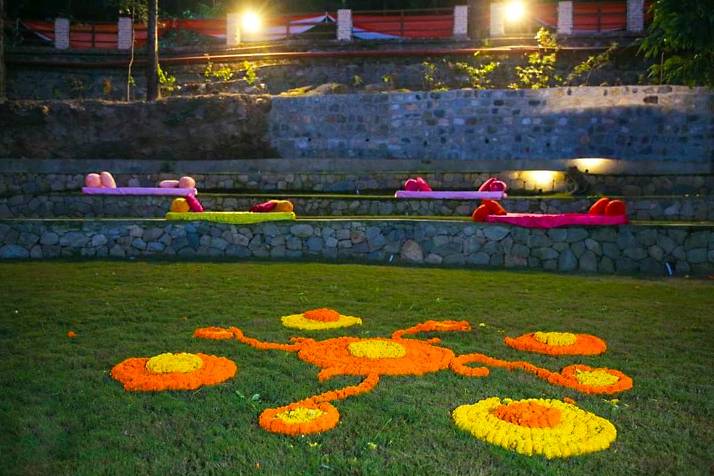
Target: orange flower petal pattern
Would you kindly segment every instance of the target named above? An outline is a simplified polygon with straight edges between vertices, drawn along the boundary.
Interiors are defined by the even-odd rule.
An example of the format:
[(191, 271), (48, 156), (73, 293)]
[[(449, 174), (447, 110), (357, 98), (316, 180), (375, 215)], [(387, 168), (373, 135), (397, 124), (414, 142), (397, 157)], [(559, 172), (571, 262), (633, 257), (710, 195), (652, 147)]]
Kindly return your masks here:
[(598, 355), (604, 353), (607, 348), (606, 343), (601, 339), (593, 335), (587, 334), (575, 334), (575, 342), (569, 345), (553, 345), (540, 341), (535, 332), (522, 335), (516, 338), (504, 337), (504, 343), (510, 347), (519, 350), (551, 355)]
[(132, 391), (194, 390), (203, 386), (221, 383), (233, 377), (237, 371), (237, 367), (234, 362), (226, 358), (199, 353), (194, 354), (203, 361), (202, 368), (189, 372), (154, 373), (147, 369), (148, 358), (129, 358), (114, 366), (111, 371), (111, 377), (123, 384), (125, 390)]

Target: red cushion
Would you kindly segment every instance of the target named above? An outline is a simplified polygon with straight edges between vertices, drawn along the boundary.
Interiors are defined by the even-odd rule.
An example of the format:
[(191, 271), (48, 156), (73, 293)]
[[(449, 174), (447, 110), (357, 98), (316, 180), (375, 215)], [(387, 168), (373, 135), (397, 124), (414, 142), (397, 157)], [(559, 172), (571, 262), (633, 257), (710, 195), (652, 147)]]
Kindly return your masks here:
[(605, 215), (605, 210), (607, 206), (610, 201), (608, 197), (603, 197), (594, 203), (590, 208), (588, 213), (591, 215)]
[(610, 216), (620, 216), (626, 214), (626, 206), (624, 202), (620, 200), (611, 200), (607, 205), (605, 211), (605, 215)]
[(487, 206), (482, 204), (473, 211), (472, 216), (472, 220), (475, 222), (483, 222), (489, 214), (489, 210)]
[(491, 215), (506, 215), (507, 211), (499, 204), (501, 203), (491, 200), (483, 200), (481, 205), (485, 205)]
[(271, 212), (277, 205), (278, 204), (274, 201), (270, 200), (262, 203), (257, 204), (251, 207), (250, 210), (252, 212), (260, 212), (262, 213), (267, 212)]

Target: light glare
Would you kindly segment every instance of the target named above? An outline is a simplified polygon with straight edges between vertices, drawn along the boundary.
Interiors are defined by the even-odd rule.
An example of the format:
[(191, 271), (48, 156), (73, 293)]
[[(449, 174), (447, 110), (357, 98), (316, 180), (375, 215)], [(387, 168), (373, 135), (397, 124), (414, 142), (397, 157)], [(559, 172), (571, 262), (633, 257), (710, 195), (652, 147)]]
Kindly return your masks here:
[(531, 171), (524, 171), (524, 174), (527, 180), (537, 187), (540, 188), (544, 188), (553, 187), (557, 177), (559, 173), (557, 171), (541, 170), (535, 170)]
[(242, 14), (241, 23), (242, 29), (245, 33), (252, 34), (257, 33), (261, 30), (262, 26), (262, 20), (260, 16), (256, 12), (252, 11), (248, 11)]
[(526, 12), (526, 8), (524, 2), (518, 0), (514, 0), (509, 2), (505, 6), (505, 17), (508, 22), (516, 23), (521, 21), (525, 16)]

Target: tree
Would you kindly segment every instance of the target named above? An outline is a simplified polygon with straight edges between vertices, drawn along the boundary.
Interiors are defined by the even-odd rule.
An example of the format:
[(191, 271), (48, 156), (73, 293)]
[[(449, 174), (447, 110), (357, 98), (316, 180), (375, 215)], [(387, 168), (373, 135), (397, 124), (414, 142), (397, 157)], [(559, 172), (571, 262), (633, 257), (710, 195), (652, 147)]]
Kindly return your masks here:
[(648, 29), (648, 33), (641, 45), (641, 50), (647, 58), (654, 60), (655, 64), (650, 69), (650, 77), (658, 79), (662, 82), (678, 84), (714, 86), (714, 0), (655, 0), (651, 8), (653, 20)]
[(158, 73), (159, 69), (158, 52), (158, 0), (148, 0), (148, 19), (147, 57), (146, 74), (147, 92), (147, 101), (155, 101), (160, 97), (159, 88), (159, 77)]
[(4, 101), (6, 95), (5, 88), (5, 70), (4, 47), (4, 0), (0, 0), (0, 102)]

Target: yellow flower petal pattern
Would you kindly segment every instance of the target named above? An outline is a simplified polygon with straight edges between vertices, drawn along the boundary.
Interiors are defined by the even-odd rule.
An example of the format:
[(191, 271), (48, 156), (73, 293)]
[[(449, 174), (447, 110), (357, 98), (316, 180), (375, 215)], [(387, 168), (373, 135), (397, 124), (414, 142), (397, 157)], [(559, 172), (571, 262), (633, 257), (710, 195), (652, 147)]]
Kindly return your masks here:
[(327, 321), (311, 319), (302, 314), (296, 314), (284, 316), (281, 319), (283, 326), (290, 328), (305, 330), (325, 330), (349, 327), (355, 325), (362, 325), (362, 319), (358, 317), (342, 315), (340, 314), (338, 319), (333, 321)]
[[(495, 397), (491, 397), (470, 405), (463, 405), (456, 408), (452, 415), (457, 427), (470, 433), (477, 438), (527, 456), (542, 455), (549, 459), (569, 457), (604, 450), (616, 439), (617, 432), (614, 426), (607, 420), (577, 407), (558, 400), (542, 399), (528, 399), (516, 401)], [(499, 410), (511, 404), (526, 404), (530, 407), (540, 407), (559, 411), (559, 418), (550, 418), (553, 426), (544, 426), (513, 423), (519, 421), (511, 417), (507, 420), (501, 419), (498, 415), (510, 413)], [(534, 421), (532, 416), (528, 419), (523, 422)]]

